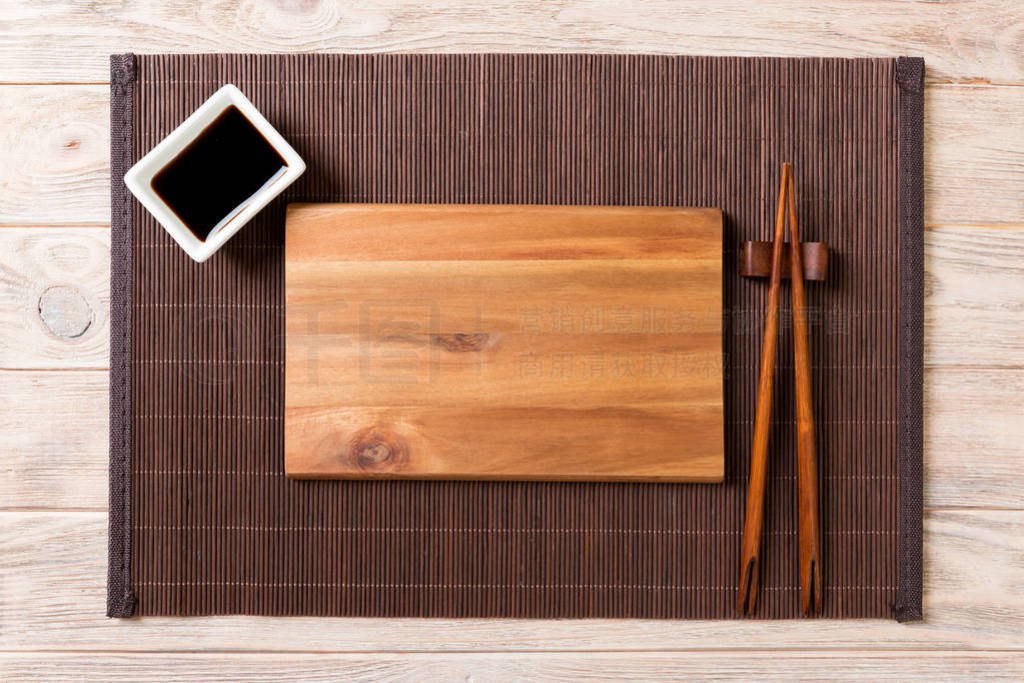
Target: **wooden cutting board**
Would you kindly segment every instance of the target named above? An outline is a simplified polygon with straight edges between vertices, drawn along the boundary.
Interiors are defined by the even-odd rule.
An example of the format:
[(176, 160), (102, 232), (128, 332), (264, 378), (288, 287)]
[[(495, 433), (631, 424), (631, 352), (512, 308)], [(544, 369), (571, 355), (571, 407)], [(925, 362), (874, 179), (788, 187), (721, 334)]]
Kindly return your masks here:
[(580, 480), (719, 481), (723, 478), (722, 279), (722, 219), (718, 209), (556, 206), (290, 204), (286, 230), (286, 344), (285, 465), (290, 477)]

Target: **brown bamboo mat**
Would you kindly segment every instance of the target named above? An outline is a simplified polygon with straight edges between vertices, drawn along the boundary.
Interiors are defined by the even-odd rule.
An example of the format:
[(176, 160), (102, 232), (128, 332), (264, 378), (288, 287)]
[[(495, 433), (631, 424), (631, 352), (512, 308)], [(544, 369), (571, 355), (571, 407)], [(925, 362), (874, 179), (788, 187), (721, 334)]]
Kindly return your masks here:
[[(781, 162), (793, 161), (804, 239), (828, 242), (832, 250), (829, 282), (808, 284), (822, 501), (824, 616), (920, 618), (921, 587), (922, 61), (914, 59), (793, 59), (583, 55), (120, 55), (112, 58), (112, 270), (110, 615), (228, 614), (489, 617), (733, 618), (766, 284), (736, 276), (736, 251), (744, 239), (769, 239)], [(287, 201), (669, 205), (721, 207), (725, 214), (726, 483), (719, 485), (475, 482), (290, 481), (283, 475), (283, 211)], [(307, 160), (308, 173), (206, 264), (194, 265), (122, 186), (122, 173), (225, 82), (237, 84)], [(784, 295), (759, 617), (798, 616), (793, 364), (787, 299)]]

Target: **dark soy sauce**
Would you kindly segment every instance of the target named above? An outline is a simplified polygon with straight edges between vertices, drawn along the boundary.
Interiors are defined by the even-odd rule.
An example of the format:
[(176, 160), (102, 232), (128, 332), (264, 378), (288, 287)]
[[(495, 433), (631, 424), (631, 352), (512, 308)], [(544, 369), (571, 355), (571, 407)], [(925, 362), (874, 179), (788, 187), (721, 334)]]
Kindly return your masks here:
[(238, 108), (232, 105), (201, 131), (197, 137), (153, 177), (151, 184), (154, 191), (192, 232), (204, 242), (216, 228), (225, 223), (259, 191), (286, 170), (287, 163), (260, 132)]

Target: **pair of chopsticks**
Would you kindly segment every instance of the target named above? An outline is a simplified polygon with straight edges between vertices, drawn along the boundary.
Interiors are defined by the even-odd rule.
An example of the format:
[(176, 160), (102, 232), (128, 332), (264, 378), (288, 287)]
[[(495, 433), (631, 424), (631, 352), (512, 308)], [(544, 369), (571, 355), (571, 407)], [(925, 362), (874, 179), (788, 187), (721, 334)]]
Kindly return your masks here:
[(822, 597), (818, 508), (818, 490), (814, 424), (811, 396), (810, 371), (803, 272), (795, 196), (791, 163), (783, 165), (772, 253), (770, 283), (759, 380), (754, 436), (742, 547), (742, 568), (737, 608), (741, 613), (752, 614), (756, 605), (761, 561), (760, 557), (768, 463), (768, 448), (775, 368), (785, 220), (788, 206), (796, 395), (800, 577), (802, 614), (809, 615), (820, 611)]

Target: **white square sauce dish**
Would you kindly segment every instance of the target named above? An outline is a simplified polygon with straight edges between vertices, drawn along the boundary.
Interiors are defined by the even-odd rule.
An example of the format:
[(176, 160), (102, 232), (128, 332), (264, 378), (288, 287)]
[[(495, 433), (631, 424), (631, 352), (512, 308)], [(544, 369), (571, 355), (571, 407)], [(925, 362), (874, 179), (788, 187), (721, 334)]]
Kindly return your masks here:
[(126, 186), (194, 261), (203, 262), (218, 250), (262, 209), (305, 171), (305, 162), (237, 87), (229, 84), (221, 88), (129, 170), (123, 178)]

